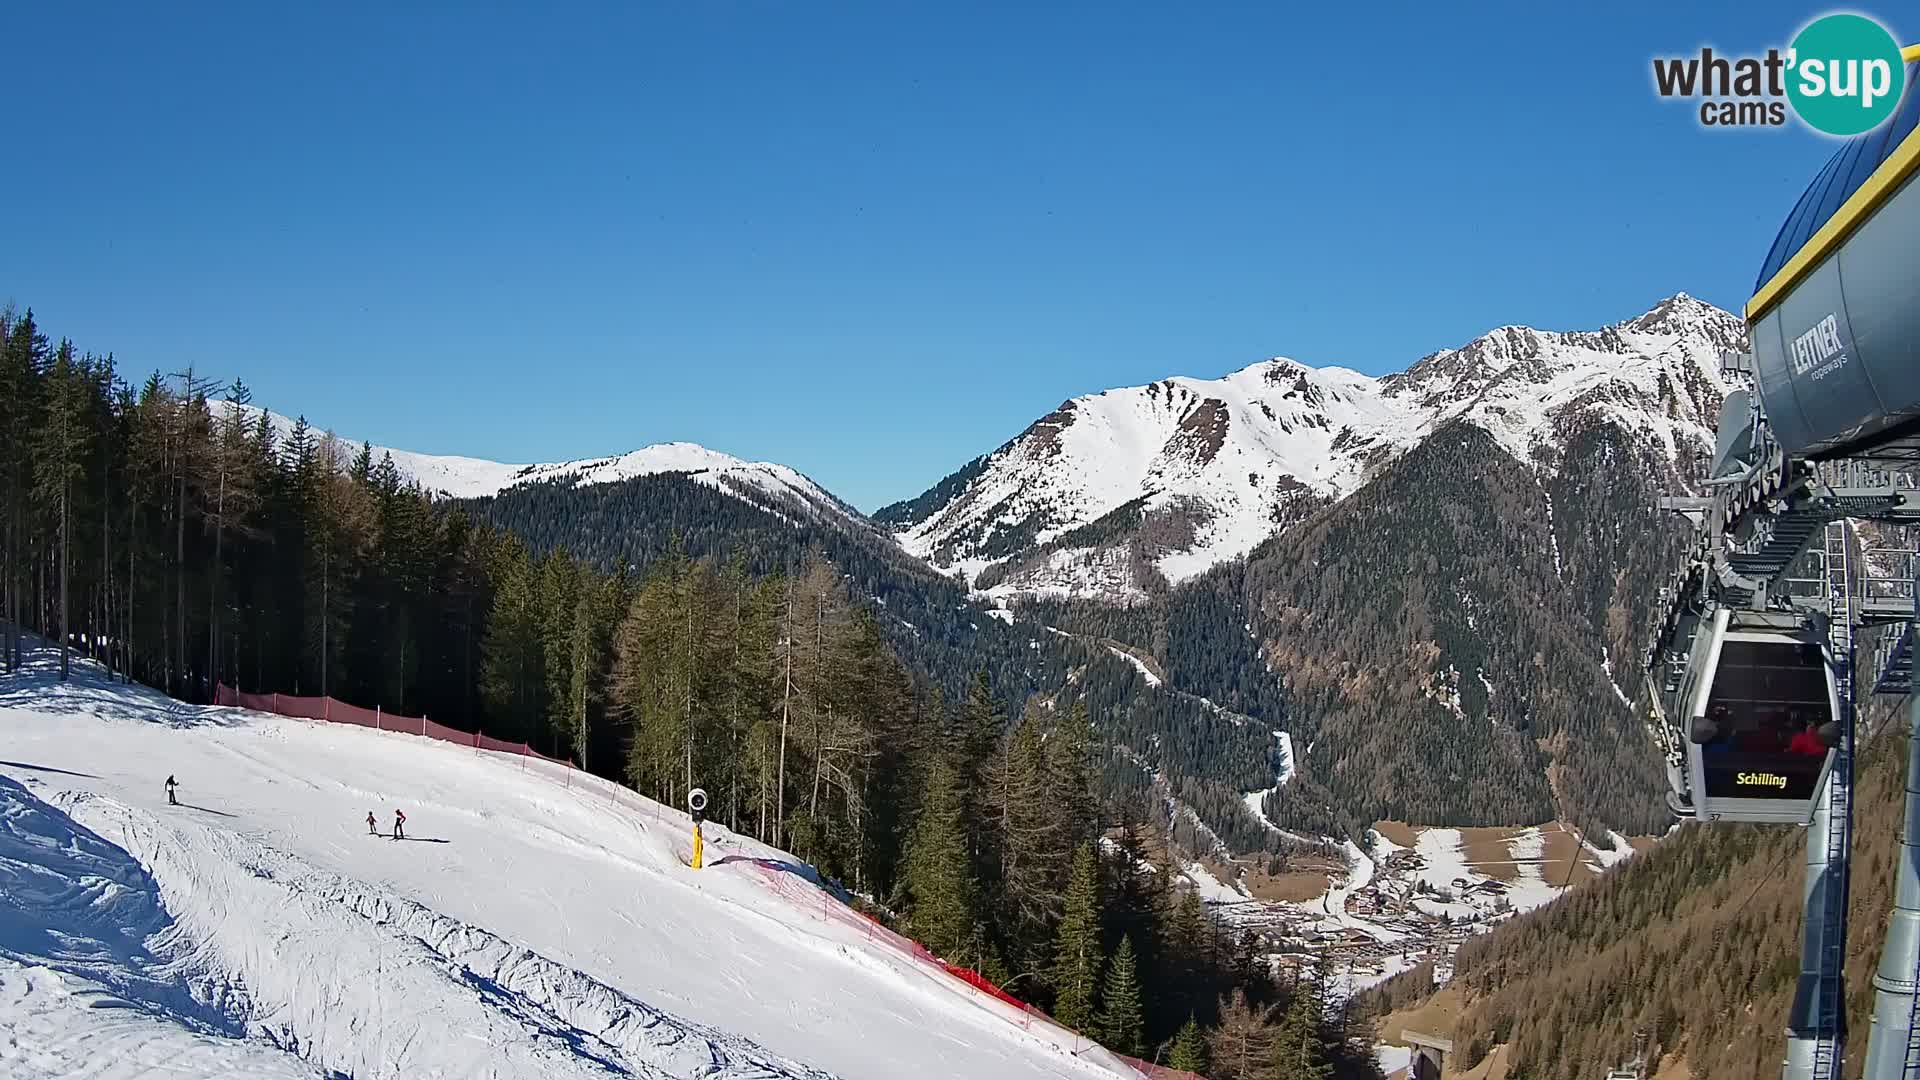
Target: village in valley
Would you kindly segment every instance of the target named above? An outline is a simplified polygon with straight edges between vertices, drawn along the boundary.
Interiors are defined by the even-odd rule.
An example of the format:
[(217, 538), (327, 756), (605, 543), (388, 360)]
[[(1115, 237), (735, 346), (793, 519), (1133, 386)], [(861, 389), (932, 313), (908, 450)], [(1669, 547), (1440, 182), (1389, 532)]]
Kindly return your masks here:
[(1281, 875), (1242, 861), (1211, 859), (1189, 862), (1182, 873), (1220, 923), (1235, 930), (1251, 930), (1279, 976), (1299, 978), (1323, 965), (1345, 995), (1353, 994), (1430, 960), (1436, 985), (1450, 980), (1453, 956), (1462, 941), (1522, 912), (1534, 909), (1652, 844), (1650, 839), (1609, 834), (1596, 845), (1561, 822), (1524, 828), (1429, 828), (1381, 821), (1365, 833), (1366, 847), (1347, 841), (1343, 861), (1313, 856), (1291, 858)]

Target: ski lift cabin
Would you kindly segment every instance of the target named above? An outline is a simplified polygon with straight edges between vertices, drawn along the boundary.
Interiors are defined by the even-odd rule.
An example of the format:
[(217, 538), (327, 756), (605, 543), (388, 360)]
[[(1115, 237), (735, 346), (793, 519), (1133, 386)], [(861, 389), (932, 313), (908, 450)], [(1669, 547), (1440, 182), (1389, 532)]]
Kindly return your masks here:
[(1838, 702), (1832, 667), (1819, 636), (1776, 615), (1721, 609), (1711, 612), (1697, 642), (1692, 684), (1682, 698), (1687, 707), (1686, 775), (1693, 812), (1699, 820), (1805, 824), (1811, 820), (1814, 799), (1832, 763), (1838, 735)]

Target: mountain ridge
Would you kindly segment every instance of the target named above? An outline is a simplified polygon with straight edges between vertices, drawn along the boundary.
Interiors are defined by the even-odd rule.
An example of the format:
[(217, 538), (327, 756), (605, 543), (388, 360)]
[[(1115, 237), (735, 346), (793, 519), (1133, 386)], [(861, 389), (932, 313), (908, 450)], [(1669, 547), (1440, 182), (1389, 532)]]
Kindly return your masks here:
[[(375, 459), (390, 455), (398, 472), (431, 493), (451, 499), (488, 498), (517, 487), (548, 482), (582, 487), (616, 483), (643, 476), (680, 474), (753, 505), (777, 513), (797, 510), (819, 518), (865, 523), (864, 515), (794, 468), (770, 461), (749, 461), (690, 441), (654, 443), (624, 453), (550, 463), (515, 464), (457, 455), (442, 455), (368, 444)], [(297, 421), (271, 410), (249, 405), (241, 407), (252, 422), (264, 413), (281, 441), (292, 431)], [(344, 444), (357, 445), (353, 441), (336, 435)]]
[[(1459, 347), (1428, 353), (1405, 370), (1376, 378), (1339, 366), (1314, 367), (1283, 356), (1260, 361), (1213, 380), (1179, 377), (1073, 397), (989, 454), (977, 458), (918, 497), (881, 508), (872, 518), (895, 530), (900, 545), (945, 572), (959, 572), (978, 589), (1006, 597), (1046, 595), (1131, 602), (1249, 552), (1309, 512), (1359, 491), (1390, 462), (1456, 419), (1479, 425), (1522, 465), (1552, 461), (1566, 417), (1589, 412), (1619, 421), (1677, 461), (1709, 444), (1723, 385), (1717, 355), (1740, 340), (1739, 318), (1682, 292), (1662, 300), (1642, 314), (1596, 330), (1548, 331), (1518, 326), (1498, 327)], [(1103, 522), (1089, 542), (1063, 547), (1061, 538)], [(1130, 521), (1106, 520), (1123, 508)]]

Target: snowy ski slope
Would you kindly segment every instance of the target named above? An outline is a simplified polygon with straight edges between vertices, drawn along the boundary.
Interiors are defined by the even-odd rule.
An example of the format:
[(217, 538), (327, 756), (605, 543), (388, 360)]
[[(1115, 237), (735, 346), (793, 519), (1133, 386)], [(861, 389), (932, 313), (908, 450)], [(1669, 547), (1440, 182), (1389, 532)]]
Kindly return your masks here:
[[(627, 1076), (650, 1078), (1090, 1078), (1139, 1075), (1101, 1050), (983, 995), (838, 915), (791, 857), (742, 838), (718, 836), (702, 872), (686, 868), (687, 818), (642, 798), (504, 757), (412, 736), (174, 703), (149, 690), (110, 685), (87, 663), (62, 687), (44, 650), (28, 673), (0, 679), (0, 1077), (129, 1076), (428, 1078)], [(396, 806), (407, 813), (407, 842), (367, 835), (368, 811), (388, 830)], [(177, 776), (182, 806), (168, 807), (161, 781)]]

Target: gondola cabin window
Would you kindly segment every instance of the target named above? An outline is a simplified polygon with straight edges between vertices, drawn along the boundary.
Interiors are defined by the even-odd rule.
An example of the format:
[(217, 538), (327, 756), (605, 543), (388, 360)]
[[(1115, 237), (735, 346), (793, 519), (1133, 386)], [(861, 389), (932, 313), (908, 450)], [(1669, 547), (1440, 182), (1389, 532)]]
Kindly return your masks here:
[(1833, 719), (1827, 666), (1819, 645), (1784, 637), (1730, 634), (1722, 641), (1703, 724), (1695, 726), (1708, 799), (1811, 800), (1829, 751), (1819, 732)]

